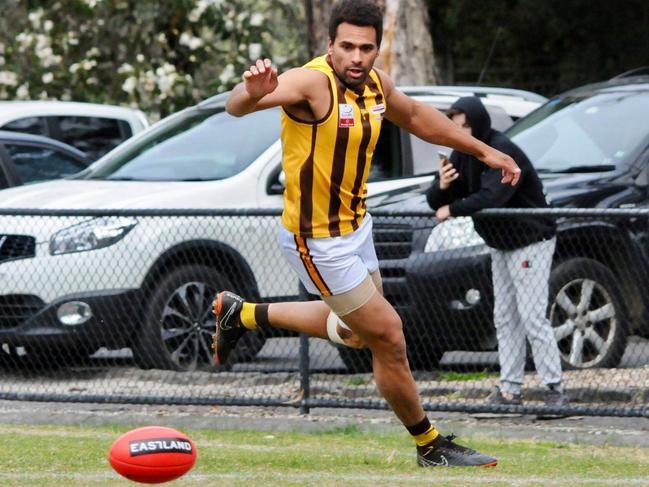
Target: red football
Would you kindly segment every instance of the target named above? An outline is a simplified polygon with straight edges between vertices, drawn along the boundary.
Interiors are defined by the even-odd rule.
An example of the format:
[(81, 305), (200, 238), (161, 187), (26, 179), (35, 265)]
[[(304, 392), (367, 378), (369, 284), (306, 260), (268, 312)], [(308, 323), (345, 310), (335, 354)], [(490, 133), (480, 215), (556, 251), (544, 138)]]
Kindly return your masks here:
[(109, 462), (119, 474), (131, 480), (143, 483), (160, 483), (176, 479), (190, 470), (195, 464), (197, 453), (195, 444), (188, 436), (181, 432), (167, 427), (151, 426), (134, 429), (120, 436), (112, 445), (109, 452)]

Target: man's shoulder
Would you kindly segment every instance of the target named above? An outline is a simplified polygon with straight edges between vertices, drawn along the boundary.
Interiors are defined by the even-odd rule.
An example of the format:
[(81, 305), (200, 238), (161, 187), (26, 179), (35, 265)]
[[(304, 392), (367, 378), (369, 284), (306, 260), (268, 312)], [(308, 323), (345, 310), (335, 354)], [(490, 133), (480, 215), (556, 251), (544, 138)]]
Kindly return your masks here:
[(322, 71), (302, 66), (304, 67), (296, 67), (284, 72), (281, 78), (284, 83), (289, 83), (306, 87), (311, 88), (325, 87), (329, 81), (328, 76)]
[(378, 79), (383, 90), (385, 95), (389, 95), (392, 90), (395, 86), (393, 81), (389, 75), (384, 71), (378, 68), (373, 67), (373, 71), (375, 72)]
[(322, 55), (311, 59), (302, 66), (304, 68), (316, 70), (328, 71), (332, 71), (331, 65), (329, 63), (326, 56)]
[(284, 73), (284, 75), (304, 77), (314, 79), (327, 79), (328, 76), (325, 70), (316, 69), (316, 68), (306, 65), (304, 66), (291, 68)]
[(280, 81), (283, 92), (292, 94), (288, 103), (282, 103), (284, 110), (296, 121), (302, 123), (311, 123), (322, 118), (331, 106), (331, 94), (332, 88), (330, 78), (324, 73), (320, 71), (303, 67), (291, 69), (282, 74)]

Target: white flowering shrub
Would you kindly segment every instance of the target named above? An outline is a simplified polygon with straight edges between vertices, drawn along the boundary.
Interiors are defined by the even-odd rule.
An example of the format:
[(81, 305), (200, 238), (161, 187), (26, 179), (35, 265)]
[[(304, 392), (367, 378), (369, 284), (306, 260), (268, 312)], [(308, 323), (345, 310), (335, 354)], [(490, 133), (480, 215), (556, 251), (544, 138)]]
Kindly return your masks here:
[(280, 70), (303, 62), (307, 57), (305, 25), (301, 2), (286, 0), (45, 0), (37, 1), (3, 0), (3, 14), (0, 18), (0, 99), (57, 99), (129, 105), (140, 108), (156, 119), (212, 95), (229, 89), (237, 83), (252, 60), (262, 56), (271, 56)]

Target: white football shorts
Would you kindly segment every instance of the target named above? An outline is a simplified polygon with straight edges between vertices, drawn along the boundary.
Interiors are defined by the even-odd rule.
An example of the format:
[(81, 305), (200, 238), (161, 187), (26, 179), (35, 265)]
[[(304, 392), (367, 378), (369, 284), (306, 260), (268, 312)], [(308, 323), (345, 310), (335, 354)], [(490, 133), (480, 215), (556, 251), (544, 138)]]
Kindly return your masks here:
[[(321, 296), (339, 316), (343, 316), (366, 303), (376, 289), (381, 287), (381, 281), (378, 261), (372, 237), (372, 217), (367, 212), (362, 223), (354, 232), (340, 237), (308, 238), (300, 237), (287, 230), (280, 224), (279, 241), (283, 254), (297, 273), (302, 283), (309, 293)], [(341, 301), (338, 296), (346, 298)], [(358, 292), (352, 292), (358, 287)]]

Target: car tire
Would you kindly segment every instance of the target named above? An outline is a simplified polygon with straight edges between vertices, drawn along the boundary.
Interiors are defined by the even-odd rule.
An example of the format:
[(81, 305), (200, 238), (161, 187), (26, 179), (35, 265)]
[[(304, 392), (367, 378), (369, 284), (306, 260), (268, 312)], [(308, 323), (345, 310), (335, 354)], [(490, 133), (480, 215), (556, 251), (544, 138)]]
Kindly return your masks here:
[[(220, 370), (224, 368), (214, 365), (212, 359), (212, 337), (215, 330), (212, 302), (219, 291), (233, 288), (229, 280), (219, 271), (203, 265), (189, 265), (176, 268), (158, 282), (148, 302), (143, 324), (132, 346), (135, 363), (142, 368), (155, 368), (182, 371), (191, 371), (201, 368)], [(233, 352), (226, 366), (238, 362), (252, 359), (264, 345), (265, 339), (260, 333), (247, 333), (241, 339), (237, 347)]]
[(611, 270), (599, 262), (588, 258), (575, 258), (562, 262), (551, 272), (550, 283), (549, 318), (554, 330), (564, 368), (577, 369), (614, 367), (618, 365), (626, 348), (628, 333), (628, 321), (624, 301), (619, 291), (619, 284)]

